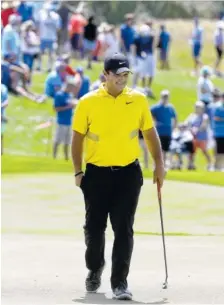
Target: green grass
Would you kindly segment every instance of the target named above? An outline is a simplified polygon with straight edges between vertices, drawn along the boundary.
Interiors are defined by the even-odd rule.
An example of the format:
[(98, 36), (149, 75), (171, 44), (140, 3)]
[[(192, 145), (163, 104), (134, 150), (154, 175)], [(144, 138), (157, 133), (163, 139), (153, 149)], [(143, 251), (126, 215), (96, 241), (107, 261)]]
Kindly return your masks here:
[[(30, 174), (34, 173), (38, 174), (47, 173), (60, 173), (67, 172), (72, 174), (73, 170), (72, 162), (70, 161), (58, 160), (56, 161), (50, 158), (40, 157), (17, 156), (6, 155), (2, 157), (2, 173), (7, 174), (16, 174), (20, 173), (25, 174)], [(202, 183), (211, 185), (224, 186), (223, 173), (217, 172), (212, 173), (205, 171), (200, 171), (190, 172), (186, 170), (181, 171), (169, 171), (166, 178), (169, 180), (188, 181), (198, 183)], [(152, 178), (152, 171), (144, 170), (144, 178)]]
[[(41, 130), (36, 130), (35, 127), (40, 123), (45, 121), (51, 117), (55, 116), (50, 98), (45, 104), (38, 105), (24, 98), (18, 98), (11, 96), (9, 106), (6, 113), (9, 120), (5, 134), (4, 147), (5, 154), (2, 158), (2, 173), (5, 174), (48, 172), (72, 172), (72, 163), (63, 161), (61, 152), (58, 160), (52, 160), (51, 155), (51, 141), (53, 132), (53, 128)], [(158, 71), (153, 86), (153, 90), (158, 98), (161, 90), (165, 88), (169, 89), (171, 93), (171, 101), (176, 108), (179, 121), (184, 120), (194, 108), (193, 106), (196, 99), (196, 87), (197, 79), (190, 76), (190, 73), (192, 65), (189, 47), (187, 45), (187, 41), (181, 41), (181, 48), (177, 42), (173, 44), (171, 55), (171, 66), (173, 68), (169, 71)], [(199, 170), (196, 172), (169, 172), (167, 176), (168, 179), (203, 183), (219, 185), (224, 185), (223, 174), (217, 173), (208, 173), (204, 170), (206, 165), (203, 156), (199, 153), (196, 160)], [(40, 93), (43, 92), (44, 84), (47, 74), (44, 73), (40, 74), (35, 74), (33, 78), (33, 90)], [(208, 43), (204, 50), (202, 60), (211, 66), (215, 59), (214, 54), (210, 52), (211, 47)], [(92, 81), (96, 79), (102, 70), (102, 64), (95, 63), (93, 71), (86, 71)], [(223, 80), (218, 79), (214, 79), (215, 85), (221, 89), (223, 86)], [(150, 177), (151, 173), (144, 171), (145, 177)], [(85, 61), (77, 63), (85, 66)], [(152, 105), (153, 101), (149, 100), (149, 104)], [(72, 65), (77, 65), (74, 61)]]
[[(11, 233), (47, 235), (64, 235), (83, 236), (83, 224), (85, 217), (85, 210), (82, 191), (75, 186), (74, 178), (68, 173), (45, 173), (47, 174), (14, 175), (4, 175), (2, 179), (2, 233)], [(162, 189), (163, 207), (163, 211), (165, 226), (165, 231), (167, 235), (189, 236), (191, 235), (204, 236), (224, 235), (223, 219), (224, 215), (224, 211), (222, 203), (224, 194), (224, 188), (218, 187), (185, 183), (167, 181)], [(135, 230), (138, 235), (159, 235), (161, 232), (159, 211), (157, 197), (156, 186), (152, 184), (152, 181), (145, 181), (141, 193), (135, 219)], [(108, 221), (108, 234), (112, 236), (111, 226)]]

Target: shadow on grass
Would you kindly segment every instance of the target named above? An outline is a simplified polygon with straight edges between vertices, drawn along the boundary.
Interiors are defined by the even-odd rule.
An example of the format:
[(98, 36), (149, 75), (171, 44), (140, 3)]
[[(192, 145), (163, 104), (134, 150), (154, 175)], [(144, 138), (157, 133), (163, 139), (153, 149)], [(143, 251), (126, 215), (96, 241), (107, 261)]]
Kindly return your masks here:
[(141, 302), (136, 300), (128, 301), (121, 301), (110, 298), (107, 297), (105, 293), (86, 293), (85, 296), (78, 299), (73, 299), (72, 301), (77, 303), (90, 304), (159, 304), (167, 304), (169, 303), (167, 299), (165, 298), (160, 299), (156, 301), (150, 302)]

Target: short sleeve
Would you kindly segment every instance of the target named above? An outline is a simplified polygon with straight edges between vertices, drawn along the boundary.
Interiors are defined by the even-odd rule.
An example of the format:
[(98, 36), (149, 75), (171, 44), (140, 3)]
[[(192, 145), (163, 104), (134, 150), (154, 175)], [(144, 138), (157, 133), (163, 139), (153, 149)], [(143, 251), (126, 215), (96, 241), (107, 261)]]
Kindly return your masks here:
[(88, 129), (88, 116), (86, 103), (84, 100), (80, 100), (80, 101), (76, 107), (75, 110), (73, 118), (72, 129), (82, 134), (86, 134)]
[(50, 97), (53, 97), (54, 95), (54, 87), (51, 83), (49, 79), (46, 81), (45, 88), (45, 94)]
[(142, 104), (142, 113), (140, 125), (140, 130), (143, 131), (150, 129), (154, 126), (151, 112), (149, 108), (148, 102), (146, 98), (144, 96)]
[(54, 107), (56, 108), (62, 106), (61, 100), (61, 96), (57, 94), (56, 93), (54, 100)]

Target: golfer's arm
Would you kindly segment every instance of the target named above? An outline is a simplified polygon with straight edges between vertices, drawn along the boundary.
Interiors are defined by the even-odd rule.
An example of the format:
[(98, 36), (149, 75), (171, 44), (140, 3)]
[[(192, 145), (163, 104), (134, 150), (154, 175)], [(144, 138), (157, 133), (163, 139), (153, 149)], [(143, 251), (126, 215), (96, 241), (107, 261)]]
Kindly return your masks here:
[(74, 168), (74, 172), (77, 173), (81, 171), (82, 170), (83, 144), (85, 135), (80, 133), (76, 131), (73, 131), (72, 141), (71, 150), (73, 164)]
[(159, 138), (156, 130), (155, 127), (151, 127), (153, 128), (146, 130), (142, 132), (143, 134), (144, 139), (151, 154), (153, 158), (156, 165), (162, 165), (163, 167), (163, 158), (161, 146), (160, 140)]

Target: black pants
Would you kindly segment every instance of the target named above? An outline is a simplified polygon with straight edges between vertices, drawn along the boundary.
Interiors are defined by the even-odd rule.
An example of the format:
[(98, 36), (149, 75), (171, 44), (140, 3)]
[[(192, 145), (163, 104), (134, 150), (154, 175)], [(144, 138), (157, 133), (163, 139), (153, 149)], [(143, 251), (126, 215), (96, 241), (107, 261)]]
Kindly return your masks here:
[(114, 233), (114, 241), (112, 255), (112, 264), (111, 285), (112, 289), (115, 288), (122, 282), (127, 285), (127, 280), (133, 247), (133, 231), (134, 217), (143, 180), (142, 173), (139, 163), (137, 161), (123, 168), (97, 167), (91, 164), (87, 164), (85, 175), (82, 181), (81, 186), (84, 194), (86, 214), (84, 229), (86, 247), (87, 247), (85, 256), (86, 260), (86, 265), (89, 270), (96, 271), (105, 263), (104, 257), (105, 241), (105, 231), (107, 224), (108, 214)]

